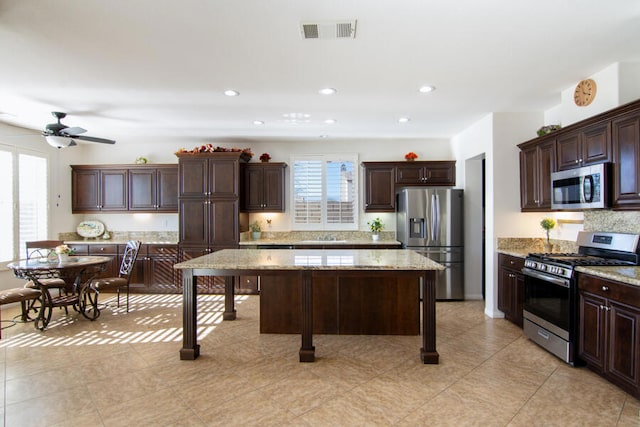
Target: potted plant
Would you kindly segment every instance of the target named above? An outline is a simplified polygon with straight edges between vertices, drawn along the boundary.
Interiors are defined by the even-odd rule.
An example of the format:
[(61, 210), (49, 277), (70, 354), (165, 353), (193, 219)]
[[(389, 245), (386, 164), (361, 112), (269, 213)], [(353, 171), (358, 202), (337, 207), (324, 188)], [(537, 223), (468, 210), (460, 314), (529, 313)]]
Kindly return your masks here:
[(261, 221), (257, 220), (250, 224), (250, 228), (253, 241), (254, 240), (259, 240), (261, 237), (261, 227), (260, 222)]
[(546, 237), (547, 241), (545, 245), (545, 251), (549, 253), (553, 251), (553, 246), (550, 242), (550, 230), (554, 228), (556, 224), (555, 220), (551, 218), (544, 218), (540, 223), (541, 227), (545, 230), (546, 234)]
[(266, 163), (267, 161), (268, 163), (271, 158), (271, 156), (267, 153), (262, 153), (259, 158), (260, 161)]
[(384, 226), (383, 222), (382, 221), (379, 217), (377, 217), (372, 221), (367, 223), (369, 226), (370, 230), (372, 233), (372, 239), (374, 240), (378, 240), (379, 238), (379, 233), (383, 230)]

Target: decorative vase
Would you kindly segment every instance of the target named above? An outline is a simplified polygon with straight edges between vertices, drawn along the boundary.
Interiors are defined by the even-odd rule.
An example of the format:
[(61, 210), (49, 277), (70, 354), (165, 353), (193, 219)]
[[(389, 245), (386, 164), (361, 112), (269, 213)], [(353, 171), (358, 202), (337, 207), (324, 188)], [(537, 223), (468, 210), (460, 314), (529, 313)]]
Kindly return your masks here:
[(544, 249), (545, 253), (552, 253), (553, 251), (554, 245), (550, 243), (544, 243)]
[(69, 255), (67, 254), (58, 254), (58, 261), (61, 263), (69, 261)]
[(416, 159), (412, 158), (407, 158), (406, 161), (413, 161)]
[(252, 239), (255, 240), (259, 240), (261, 237), (261, 232), (251, 232)]
[(374, 233), (373, 235), (372, 233), (372, 240), (377, 241), (379, 240), (379, 235), (378, 233)]

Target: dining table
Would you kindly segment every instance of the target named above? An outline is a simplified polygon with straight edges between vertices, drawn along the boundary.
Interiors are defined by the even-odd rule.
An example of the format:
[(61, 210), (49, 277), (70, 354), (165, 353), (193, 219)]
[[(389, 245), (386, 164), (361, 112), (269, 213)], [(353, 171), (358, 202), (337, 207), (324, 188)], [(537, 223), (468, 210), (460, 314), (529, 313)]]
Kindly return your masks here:
[[(103, 256), (69, 256), (63, 259), (43, 257), (17, 260), (10, 263), (6, 266), (12, 270), (15, 276), (32, 282), (42, 293), (42, 299), (39, 311), (34, 323), (35, 327), (42, 331), (49, 325), (52, 316), (53, 308), (58, 307), (66, 308), (71, 306), (84, 317), (90, 320), (96, 320), (100, 314), (98, 303), (98, 291), (91, 286), (92, 280), (100, 273), (105, 270), (107, 263), (111, 261), (111, 257)], [(44, 283), (45, 279), (60, 278), (65, 281), (65, 287), (56, 294)]]

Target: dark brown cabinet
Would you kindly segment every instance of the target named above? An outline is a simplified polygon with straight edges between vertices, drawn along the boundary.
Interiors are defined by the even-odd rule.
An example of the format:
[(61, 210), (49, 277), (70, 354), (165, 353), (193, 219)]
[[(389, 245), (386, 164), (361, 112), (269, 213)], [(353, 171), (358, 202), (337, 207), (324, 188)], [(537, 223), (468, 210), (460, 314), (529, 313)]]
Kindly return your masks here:
[(598, 123), (564, 134), (558, 136), (557, 141), (557, 148), (558, 170), (565, 170), (597, 163), (607, 162), (611, 160), (611, 125), (609, 121)]
[(521, 206), (521, 211), (542, 211), (551, 209), (551, 173), (555, 171), (556, 145), (556, 139), (548, 139), (520, 145), (520, 184)]
[(395, 184), (398, 186), (451, 186), (455, 185), (455, 161), (414, 161), (412, 162), (399, 162), (396, 166), (396, 173)]
[(284, 175), (286, 163), (249, 163), (242, 165), (242, 186), (243, 194), (241, 200), (241, 210), (245, 212), (285, 212), (285, 179)]
[(363, 162), (364, 170), (364, 212), (395, 212), (395, 167), (393, 163), (385, 162)]
[(498, 301), (498, 309), (504, 313), (506, 319), (521, 327), (523, 326), (524, 283), (524, 277), (521, 271), (524, 265), (524, 259), (504, 254), (499, 254)]
[(84, 213), (100, 211), (126, 211), (128, 202), (128, 172), (126, 168), (111, 168), (91, 166), (72, 166), (72, 213)]
[[(241, 219), (249, 214), (239, 212), (240, 163), (246, 160), (241, 152), (214, 152), (216, 153), (178, 154), (179, 162), (179, 261), (185, 261), (221, 249), (238, 247)], [(224, 279), (219, 278), (198, 278), (198, 293), (224, 293)], [(243, 220), (243, 225), (249, 221)]]
[(623, 116), (612, 121), (612, 135), (614, 172), (613, 173), (613, 199), (612, 204), (615, 209), (636, 209), (640, 208), (640, 110), (633, 113)]
[(142, 167), (133, 169), (129, 169), (129, 203), (128, 207), (130, 211), (137, 211), (178, 212), (178, 169), (177, 165), (172, 165), (163, 167)]
[(178, 169), (176, 165), (72, 165), (72, 213), (107, 212), (126, 212), (130, 211), (161, 212), (178, 212)]
[(587, 275), (580, 274), (578, 283), (580, 296), (579, 301), (580, 322), (579, 335), (579, 355), (587, 363), (588, 367), (636, 397), (640, 397), (640, 289), (635, 286)]
[(364, 211), (369, 212), (395, 212), (395, 193), (397, 188), (411, 186), (454, 186), (456, 177), (455, 166), (455, 161), (417, 161), (412, 162), (363, 162), (364, 172)]

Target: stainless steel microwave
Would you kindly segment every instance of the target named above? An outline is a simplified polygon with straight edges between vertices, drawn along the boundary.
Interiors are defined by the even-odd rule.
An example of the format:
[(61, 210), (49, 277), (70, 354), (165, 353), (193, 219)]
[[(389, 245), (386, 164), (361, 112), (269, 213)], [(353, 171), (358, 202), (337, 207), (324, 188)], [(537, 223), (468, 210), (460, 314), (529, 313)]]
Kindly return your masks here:
[(552, 196), (551, 209), (568, 210), (599, 209), (609, 207), (609, 196), (607, 187), (608, 183), (608, 176), (609, 164), (605, 163), (592, 165), (558, 172), (551, 173)]

